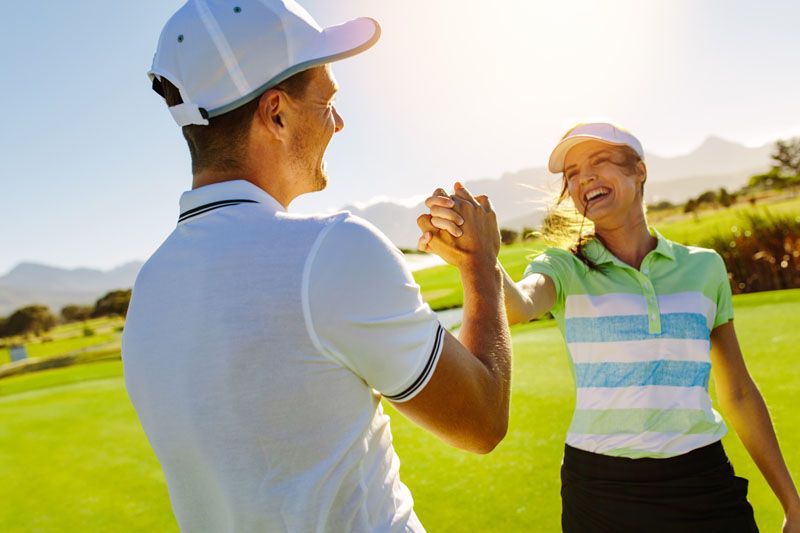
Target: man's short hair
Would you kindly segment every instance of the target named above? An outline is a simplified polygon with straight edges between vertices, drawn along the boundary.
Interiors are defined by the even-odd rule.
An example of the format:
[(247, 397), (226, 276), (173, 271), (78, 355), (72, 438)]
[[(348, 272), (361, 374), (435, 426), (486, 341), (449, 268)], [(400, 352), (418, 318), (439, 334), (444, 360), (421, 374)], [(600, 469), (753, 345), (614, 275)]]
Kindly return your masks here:
[[(187, 125), (182, 128), (183, 135), (188, 144), (191, 156), (193, 173), (208, 169), (233, 171), (243, 169), (246, 156), (246, 150), (251, 123), (260, 99), (260, 95), (250, 102), (216, 117), (210, 118), (208, 125)], [(293, 98), (304, 99), (307, 88), (311, 81), (314, 69), (308, 69), (294, 75), (272, 88), (281, 90)], [(161, 79), (165, 101), (169, 107), (183, 103), (178, 89), (165, 78)]]

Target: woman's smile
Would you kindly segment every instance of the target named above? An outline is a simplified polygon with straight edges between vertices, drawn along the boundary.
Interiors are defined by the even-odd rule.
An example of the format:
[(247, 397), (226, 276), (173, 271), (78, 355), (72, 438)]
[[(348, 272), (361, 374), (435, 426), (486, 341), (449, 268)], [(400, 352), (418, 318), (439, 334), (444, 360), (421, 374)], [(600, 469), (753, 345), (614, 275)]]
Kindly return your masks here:
[(595, 187), (586, 192), (583, 196), (583, 200), (585, 205), (587, 205), (599, 202), (605, 199), (611, 195), (612, 191), (610, 188), (603, 186), (598, 186), (600, 187)]

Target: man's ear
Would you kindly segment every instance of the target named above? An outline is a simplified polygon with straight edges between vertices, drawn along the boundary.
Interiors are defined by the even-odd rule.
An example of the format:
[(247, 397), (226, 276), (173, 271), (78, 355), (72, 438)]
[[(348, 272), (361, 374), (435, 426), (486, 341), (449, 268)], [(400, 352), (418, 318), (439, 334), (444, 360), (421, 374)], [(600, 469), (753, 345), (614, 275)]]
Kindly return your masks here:
[(276, 139), (281, 139), (286, 135), (285, 118), (287, 107), (287, 95), (280, 90), (272, 89), (267, 91), (259, 97), (259, 102), (256, 114), (256, 118), (261, 124), (264, 129)]

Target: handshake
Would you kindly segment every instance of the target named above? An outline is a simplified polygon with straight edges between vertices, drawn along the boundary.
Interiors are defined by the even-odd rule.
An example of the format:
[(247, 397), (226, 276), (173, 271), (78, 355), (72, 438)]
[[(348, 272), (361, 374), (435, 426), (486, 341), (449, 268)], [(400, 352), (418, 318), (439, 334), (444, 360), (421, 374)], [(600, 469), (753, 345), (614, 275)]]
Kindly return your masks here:
[(460, 269), (476, 269), (493, 268), (496, 264), (501, 241), (495, 212), (488, 197), (484, 195), (474, 196), (460, 183), (456, 181), (453, 194), (449, 196), (444, 189), (438, 188), (424, 201), (430, 212), (417, 217), (417, 223), (422, 233), (418, 242), (418, 250), (435, 253), (448, 263)]

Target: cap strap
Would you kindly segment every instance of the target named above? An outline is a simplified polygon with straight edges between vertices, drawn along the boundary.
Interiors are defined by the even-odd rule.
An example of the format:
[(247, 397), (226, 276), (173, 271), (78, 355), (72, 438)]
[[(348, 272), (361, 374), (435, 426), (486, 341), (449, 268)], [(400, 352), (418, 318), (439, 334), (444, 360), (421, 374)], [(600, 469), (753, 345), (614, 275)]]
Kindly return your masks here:
[(182, 127), (188, 125), (208, 125), (209, 123), (208, 119), (203, 114), (203, 110), (194, 104), (184, 102), (184, 103), (174, 106), (168, 108), (173, 118), (178, 125)]

